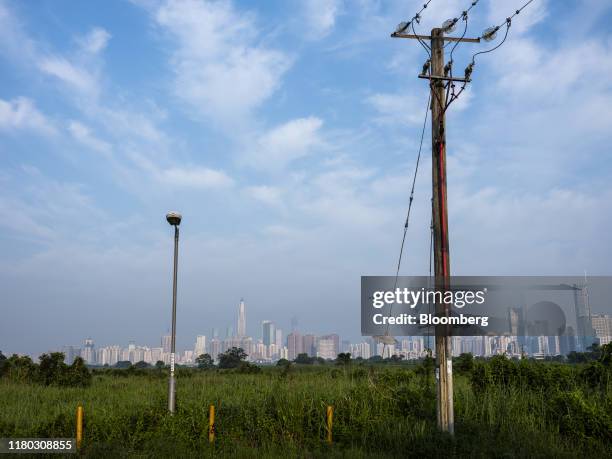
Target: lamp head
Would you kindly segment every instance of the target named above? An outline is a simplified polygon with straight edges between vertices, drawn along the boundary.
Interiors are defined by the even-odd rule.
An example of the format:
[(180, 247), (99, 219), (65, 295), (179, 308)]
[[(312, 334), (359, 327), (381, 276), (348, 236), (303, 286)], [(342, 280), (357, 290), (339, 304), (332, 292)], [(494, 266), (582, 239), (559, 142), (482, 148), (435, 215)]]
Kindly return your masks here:
[(166, 218), (169, 224), (173, 226), (176, 226), (181, 225), (180, 224), (182, 217), (180, 213), (171, 211), (167, 213)]

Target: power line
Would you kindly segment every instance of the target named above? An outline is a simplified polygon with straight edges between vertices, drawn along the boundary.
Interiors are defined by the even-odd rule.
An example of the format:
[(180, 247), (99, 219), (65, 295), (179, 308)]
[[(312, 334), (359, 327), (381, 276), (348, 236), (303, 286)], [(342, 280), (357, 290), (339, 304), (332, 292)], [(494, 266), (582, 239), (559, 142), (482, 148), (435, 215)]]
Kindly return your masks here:
[(396, 33), (402, 33), (406, 31), (411, 24), (415, 21), (420, 24), (421, 14), (428, 6), (431, 2), (433, 0), (427, 0), (427, 1), (419, 11), (407, 22), (401, 22), (398, 26), (396, 30)]
[[(418, 153), (413, 176), (408, 208), (407, 214), (405, 222), (398, 260), (393, 291), (397, 288), (398, 279), (402, 260), (406, 237), (409, 226), (412, 204), (414, 199), (414, 195), (416, 180), (418, 173), (424, 137), (431, 99), (431, 95), (430, 93), (425, 109), (425, 114), (420, 137), (420, 141)], [(385, 335), (388, 336), (390, 323), (387, 324)], [(388, 316), (391, 316), (393, 305), (391, 303)], [(388, 343), (383, 343), (383, 357), (387, 344)]]
[(515, 11), (513, 15), (509, 17), (503, 22), (498, 26), (497, 25), (498, 29), (502, 27), (508, 20), (511, 20), (516, 16), (521, 13), (521, 11), (534, 1), (535, 0), (530, 0), (525, 3), (525, 4)]
[(494, 39), (496, 35), (500, 28), (506, 25), (506, 28), (504, 36), (501, 42), (496, 46), (486, 51), (482, 51), (474, 54), (472, 58), (472, 64), (476, 63), (475, 62), (475, 57), (478, 55), (485, 54), (493, 51), (497, 49), (506, 41), (510, 28), (512, 24), (512, 19), (521, 13), (521, 11), (535, 0), (529, 0), (518, 9), (510, 16), (506, 18), (503, 22), (496, 26), (487, 28), (483, 33), (480, 38), (486, 41), (490, 41)]
[[(402, 22), (398, 25), (396, 29), (395, 34), (399, 34), (404, 32), (411, 27), (413, 32), (416, 36), (417, 35), (415, 30), (414, 23), (420, 24), (421, 15), (431, 2), (433, 0), (427, 0), (420, 10), (407, 22)], [(424, 41), (417, 37), (418, 41), (428, 54), (431, 58), (430, 48)]]
[(475, 57), (479, 55), (485, 54), (494, 51), (504, 44), (508, 36), (509, 31), (511, 26), (511, 22), (510, 18), (508, 18), (506, 24), (506, 28), (504, 36), (501, 42), (494, 47), (488, 50), (475, 53), (472, 57), (472, 65), (475, 64)]

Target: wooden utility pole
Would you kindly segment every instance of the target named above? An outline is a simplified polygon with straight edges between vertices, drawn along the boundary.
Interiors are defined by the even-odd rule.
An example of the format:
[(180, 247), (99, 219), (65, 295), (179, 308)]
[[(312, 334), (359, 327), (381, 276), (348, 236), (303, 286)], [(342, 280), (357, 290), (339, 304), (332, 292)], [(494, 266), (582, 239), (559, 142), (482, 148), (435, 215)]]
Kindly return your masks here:
[[(431, 32), (431, 36), (414, 35), (397, 32), (390, 35), (395, 38), (406, 38), (430, 41), (430, 62), (424, 67), (423, 72), (419, 77), (430, 81), (432, 122), (432, 189), (433, 193), (432, 206), (433, 241), (435, 276), (435, 286), (437, 291), (446, 291), (450, 286), (450, 265), (448, 227), (446, 166), (445, 112), (447, 107), (445, 86), (456, 81), (465, 83), (469, 82), (469, 78), (452, 78), (445, 73), (444, 41), (479, 42), (481, 39), (445, 37), (443, 29), (435, 28)], [(454, 434), (454, 412), (451, 338), (449, 326), (437, 325), (435, 331), (436, 370), (437, 388), (437, 421), (440, 430)], [(436, 316), (449, 316), (450, 305), (436, 304)], [(426, 74), (427, 65), (431, 66), (431, 74)]]
[[(449, 287), (450, 265), (449, 252), (446, 180), (445, 104), (445, 82), (441, 80), (431, 80), (432, 160), (432, 208), (435, 285), (437, 291), (444, 291)], [(453, 433), (454, 429), (454, 414), (451, 339), (443, 325), (438, 325), (435, 338), (437, 385), (437, 415), (438, 425), (441, 430)], [(432, 75), (444, 75), (444, 41), (442, 29), (433, 29), (431, 33), (431, 65)], [(448, 305), (439, 302), (436, 306), (436, 316), (449, 316)]]

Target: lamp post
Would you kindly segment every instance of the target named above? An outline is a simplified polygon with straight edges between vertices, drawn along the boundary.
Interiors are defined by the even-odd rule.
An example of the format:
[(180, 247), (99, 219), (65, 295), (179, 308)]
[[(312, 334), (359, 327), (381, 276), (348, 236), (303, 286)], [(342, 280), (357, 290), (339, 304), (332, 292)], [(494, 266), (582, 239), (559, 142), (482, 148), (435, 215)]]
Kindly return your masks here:
[(176, 405), (176, 390), (174, 370), (175, 370), (176, 316), (177, 281), (178, 255), (179, 227), (182, 217), (180, 213), (176, 212), (169, 212), (166, 216), (167, 222), (175, 228), (174, 241), (174, 258), (173, 281), (172, 314), (171, 350), (170, 361), (170, 375), (169, 384), (168, 407), (170, 413), (174, 413)]

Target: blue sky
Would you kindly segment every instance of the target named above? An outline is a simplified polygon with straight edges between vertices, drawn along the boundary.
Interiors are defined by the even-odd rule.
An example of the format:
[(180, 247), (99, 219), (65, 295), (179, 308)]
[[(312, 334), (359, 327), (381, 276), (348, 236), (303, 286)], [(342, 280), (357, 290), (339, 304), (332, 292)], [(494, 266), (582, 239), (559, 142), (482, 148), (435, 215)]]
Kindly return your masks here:
[[(359, 276), (394, 274), (428, 90), (426, 82), (415, 78), (427, 56), (417, 42), (388, 38), (398, 22), (410, 18), (422, 3), (413, 1), (335, 0), (248, 2), (152, 1), (38, 1), (0, 1), (0, 280), (1, 298), (0, 347), (4, 352), (41, 352), (92, 337), (98, 344), (155, 343), (170, 324), (172, 238), (164, 216), (169, 209), (182, 211), (178, 332), (178, 347), (191, 346), (195, 336), (234, 324), (239, 298), (246, 298), (249, 334), (260, 336), (260, 320), (270, 319), (286, 330), (295, 315), (303, 332), (337, 332), (351, 340), (359, 337)], [(605, 0), (561, 1), (536, 0), (515, 19), (507, 41), (498, 51), (478, 58), (471, 86), (447, 113), (451, 272), (466, 275), (535, 275), (610, 274), (612, 95), (612, 6)], [(402, 274), (426, 274), (428, 270), (430, 175), (428, 129)], [(478, 36), (486, 27), (502, 22), (522, 1), (481, 0), (469, 16), (468, 36)], [(469, 1), (432, 0), (418, 29), (424, 34), (469, 6)], [(464, 44), (454, 53), (458, 73), (485, 44)]]

